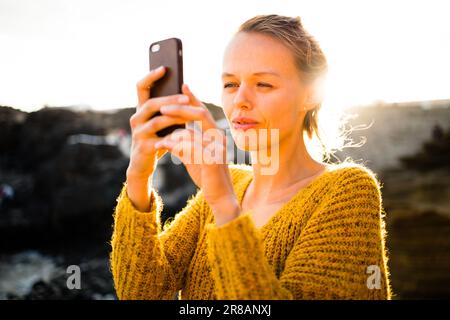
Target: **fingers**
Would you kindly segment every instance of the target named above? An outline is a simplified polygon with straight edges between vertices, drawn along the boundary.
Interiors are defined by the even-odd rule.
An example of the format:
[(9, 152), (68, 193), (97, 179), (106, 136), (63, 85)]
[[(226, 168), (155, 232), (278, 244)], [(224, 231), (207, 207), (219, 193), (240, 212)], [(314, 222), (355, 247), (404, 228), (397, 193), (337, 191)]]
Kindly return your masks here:
[(200, 143), (201, 141), (201, 134), (191, 129), (182, 129), (174, 131), (174, 132), (155, 143), (154, 147), (158, 150), (168, 150), (172, 154), (179, 158), (184, 164), (190, 164), (194, 163), (193, 157), (199, 153), (194, 150), (202, 151), (202, 147)]
[(183, 84), (182, 87), (182, 93), (189, 97), (190, 103), (191, 105), (196, 106), (201, 106), (204, 104), (198, 99), (197, 99), (191, 91), (187, 84)]
[(189, 97), (179, 94), (181, 95), (174, 95), (170, 96), (153, 98), (146, 101), (140, 106), (136, 112), (130, 119), (130, 125), (132, 128), (145, 122), (149, 120), (153, 114), (160, 110), (160, 107), (164, 105), (174, 105), (182, 103), (187, 103)]
[(183, 129), (181, 130), (177, 130), (154, 144), (154, 148), (158, 150), (164, 149), (176, 156), (185, 164), (221, 164), (226, 163), (226, 148), (223, 144), (222, 137), (219, 137), (218, 140), (211, 136), (204, 135), (201, 133), (192, 129)]
[(150, 71), (146, 76), (139, 81), (137, 83), (138, 107), (142, 105), (144, 102), (150, 98), (150, 89), (154, 82), (163, 77), (165, 73), (165, 68), (166, 67), (162, 66), (158, 68)]
[(138, 138), (155, 137), (158, 131), (175, 124), (183, 124), (187, 121), (183, 118), (174, 116), (167, 116), (161, 115), (163, 116), (158, 116), (152, 119), (147, 121), (143, 124), (135, 128), (133, 134), (134, 138)]
[(201, 121), (202, 126), (202, 130), (216, 129), (217, 127), (215, 122), (209, 110), (205, 107), (200, 107), (181, 105), (169, 105), (160, 107), (160, 112), (164, 115), (168, 115), (182, 117), (186, 119), (186, 122), (193, 121)]
[(166, 144), (168, 145), (169, 144), (173, 145), (177, 143), (182, 143), (191, 140), (198, 140), (199, 135), (201, 138), (201, 134), (191, 129), (185, 128), (187, 129), (183, 129), (177, 130), (166, 136), (156, 143), (155, 146), (157, 148)]

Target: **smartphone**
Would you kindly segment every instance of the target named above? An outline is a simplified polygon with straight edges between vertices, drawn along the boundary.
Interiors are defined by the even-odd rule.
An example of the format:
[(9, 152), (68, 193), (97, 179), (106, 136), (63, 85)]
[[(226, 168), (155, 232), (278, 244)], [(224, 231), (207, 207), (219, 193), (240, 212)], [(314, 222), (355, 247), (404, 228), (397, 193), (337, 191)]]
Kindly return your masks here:
[[(171, 38), (152, 43), (149, 48), (149, 59), (150, 71), (164, 65), (166, 71), (163, 77), (155, 82), (151, 88), (151, 98), (179, 94), (183, 93), (181, 89), (183, 82), (183, 64), (182, 43), (180, 39), (176, 38)], [(160, 130), (156, 133), (158, 137), (163, 137), (180, 128), (185, 128), (185, 124), (176, 124)], [(150, 119), (162, 114), (159, 111), (152, 115)]]

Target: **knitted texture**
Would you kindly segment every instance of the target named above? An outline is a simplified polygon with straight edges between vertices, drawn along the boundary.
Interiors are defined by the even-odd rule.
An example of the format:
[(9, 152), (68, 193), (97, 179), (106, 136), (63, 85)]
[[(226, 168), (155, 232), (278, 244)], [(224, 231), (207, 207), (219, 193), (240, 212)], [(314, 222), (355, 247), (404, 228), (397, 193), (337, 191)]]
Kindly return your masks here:
[[(385, 233), (380, 185), (374, 173), (360, 164), (329, 165), (325, 171), (307, 186), (301, 189), (271, 217), (262, 228), (256, 228), (250, 212), (244, 212), (237, 218), (219, 227), (215, 225), (214, 216), (200, 190), (188, 200), (186, 206), (163, 226), (161, 220), (163, 201), (155, 190), (151, 190), (152, 203), (150, 212), (139, 212), (128, 199), (126, 182), (118, 198), (114, 214), (114, 229), (112, 239), (110, 261), (116, 292), (119, 299), (173, 299), (179, 292), (179, 299), (199, 300), (230, 299), (391, 299), (385, 244)], [(230, 165), (229, 167), (235, 192), (240, 203), (248, 186), (253, 178), (252, 167), (245, 165)]]

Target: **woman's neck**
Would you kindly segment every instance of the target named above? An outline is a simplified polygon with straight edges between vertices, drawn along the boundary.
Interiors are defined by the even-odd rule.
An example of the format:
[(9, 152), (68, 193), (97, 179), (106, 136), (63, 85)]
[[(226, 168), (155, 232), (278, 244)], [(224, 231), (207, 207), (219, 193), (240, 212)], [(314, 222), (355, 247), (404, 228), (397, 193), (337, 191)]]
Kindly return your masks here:
[[(303, 138), (300, 142), (297, 137), (295, 141), (280, 141), (278, 148), (270, 148), (273, 150), (266, 150), (252, 151), (251, 154), (253, 173), (254, 177), (245, 195), (261, 201), (275, 202), (285, 194), (290, 194), (291, 189), (296, 190), (304, 183), (318, 175), (326, 168), (325, 164), (315, 161), (307, 151)], [(262, 153), (273, 161), (278, 161), (277, 165), (272, 166), (277, 170), (267, 170), (267, 164), (266, 166), (260, 161), (254, 161), (254, 159), (261, 159)]]

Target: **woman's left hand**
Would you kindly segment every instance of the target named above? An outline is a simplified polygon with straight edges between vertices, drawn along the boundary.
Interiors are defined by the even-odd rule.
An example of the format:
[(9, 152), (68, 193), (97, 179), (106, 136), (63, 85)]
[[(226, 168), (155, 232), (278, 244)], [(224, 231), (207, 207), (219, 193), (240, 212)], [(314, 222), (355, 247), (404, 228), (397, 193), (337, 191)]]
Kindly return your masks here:
[(180, 117), (189, 122), (193, 121), (199, 125), (200, 131), (188, 128), (184, 129), (178, 129), (165, 137), (154, 146), (158, 149), (164, 149), (176, 156), (182, 161), (195, 184), (203, 191), (204, 198), (212, 208), (216, 221), (216, 225), (220, 226), (240, 215), (240, 207), (234, 191), (227, 163), (226, 136), (223, 131), (217, 127), (213, 117), (205, 105), (192, 94), (187, 85), (183, 84), (182, 91), (187, 97), (188, 103), (170, 106), (164, 106), (159, 110), (163, 115)]

